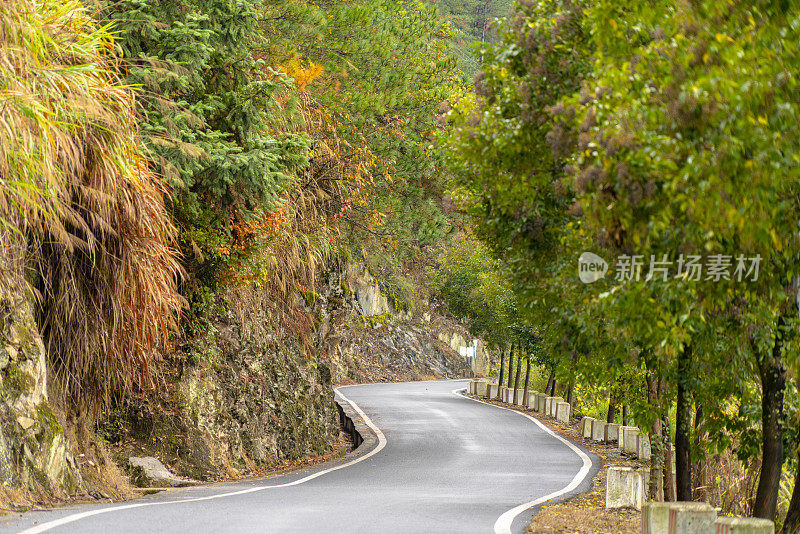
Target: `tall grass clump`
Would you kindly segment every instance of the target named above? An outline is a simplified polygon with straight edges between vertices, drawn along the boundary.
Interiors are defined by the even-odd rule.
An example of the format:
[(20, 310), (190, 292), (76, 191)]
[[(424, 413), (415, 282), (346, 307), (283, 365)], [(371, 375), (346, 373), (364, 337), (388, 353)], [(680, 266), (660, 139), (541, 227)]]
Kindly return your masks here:
[(97, 409), (114, 397), (152, 384), (152, 373), (170, 332), (175, 328), (182, 299), (176, 288), (181, 269), (174, 244), (176, 231), (164, 206), (162, 185), (139, 151), (133, 92), (120, 84), (114, 72), (116, 58), (109, 28), (98, 26), (80, 3), (72, 0), (0, 0), (0, 246), (0, 278), (14, 271), (15, 263), (26, 267), (28, 285), (36, 297), (37, 319), (47, 350), (50, 367), (49, 375), (67, 400), (83, 408)]

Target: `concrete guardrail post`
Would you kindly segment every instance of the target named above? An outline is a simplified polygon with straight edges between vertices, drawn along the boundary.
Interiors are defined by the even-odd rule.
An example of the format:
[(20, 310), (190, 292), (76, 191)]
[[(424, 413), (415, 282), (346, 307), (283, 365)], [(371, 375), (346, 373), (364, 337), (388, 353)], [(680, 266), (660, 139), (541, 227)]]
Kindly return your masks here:
[(592, 421), (591, 436), (592, 441), (604, 441), (607, 422), (596, 419)]
[(669, 523), (669, 510), (672, 503), (668, 502), (651, 502), (644, 505), (642, 509), (641, 522), (642, 534), (667, 534)]
[(746, 518), (718, 517), (714, 524), (716, 534), (774, 534), (775, 528), (774, 523), (768, 519)]
[(604, 441), (609, 443), (614, 442), (619, 442), (619, 432), (621, 425), (616, 423), (607, 423), (606, 428), (605, 437)]
[(554, 397), (545, 397), (545, 403), (543, 412), (545, 415), (549, 415), (552, 404)]
[(624, 452), (631, 454), (637, 454), (637, 436), (639, 433), (638, 427), (628, 426), (623, 426), (620, 430), (622, 439), (619, 440), (619, 448)]
[(547, 395), (543, 393), (539, 393), (537, 396), (536, 411), (540, 412), (544, 412), (545, 408), (546, 400)]
[(569, 423), (570, 419), (571, 411), (571, 407), (569, 403), (565, 402), (559, 402), (556, 406), (556, 419), (560, 421), (565, 423)]
[(534, 391), (530, 391), (528, 397), (528, 405), (527, 403), (528, 408), (530, 408), (535, 411), (537, 410), (537, 406), (538, 392)]
[(584, 416), (581, 421), (581, 433), (584, 438), (591, 439), (592, 433), (592, 424), (595, 419), (591, 417)]
[(637, 444), (636, 446), (637, 450), (636, 452), (639, 459), (644, 460), (649, 460), (651, 457), (651, 445), (647, 434), (638, 434), (636, 440)]
[(524, 396), (525, 390), (521, 388), (516, 390), (516, 405), (523, 406), (524, 404)]
[(488, 389), (489, 385), (487, 382), (481, 381), (476, 386), (476, 394), (484, 397), (488, 396)]
[(546, 409), (545, 414), (551, 417), (555, 418), (556, 414), (555, 412), (556, 406), (558, 402), (562, 402), (565, 400), (560, 397), (548, 397), (546, 400)]
[(714, 524), (717, 515), (716, 510), (707, 503), (699, 502), (676, 502), (671, 504), (669, 511), (668, 532), (686, 534), (706, 534), (714, 532)]
[(608, 468), (606, 482), (606, 508), (633, 508), (637, 510), (641, 510), (644, 502), (645, 489), (644, 484), (644, 480), (641, 472), (630, 467), (613, 466)]
[(716, 517), (716, 510), (707, 503), (699, 502), (651, 502), (643, 506), (641, 520), (642, 534), (774, 534), (774, 523), (766, 519), (748, 518)]

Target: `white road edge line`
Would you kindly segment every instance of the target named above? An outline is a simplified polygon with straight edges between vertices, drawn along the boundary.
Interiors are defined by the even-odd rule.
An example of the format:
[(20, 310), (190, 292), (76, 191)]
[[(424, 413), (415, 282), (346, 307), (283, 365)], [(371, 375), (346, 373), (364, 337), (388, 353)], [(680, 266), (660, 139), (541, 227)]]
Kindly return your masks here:
[(204, 501), (278, 488), (294, 486), (310, 481), (325, 474), (348, 467), (372, 457), (383, 449), (386, 445), (387, 441), (383, 433), (355, 403), (347, 398), (340, 390), (342, 386), (333, 390), (359, 414), (367, 425), (374, 431), (378, 438), (378, 445), (368, 453), (343, 464), (319, 471), (305, 477), (292, 482), (277, 485), (265, 486), (259, 486), (242, 490), (201, 497), (187, 499), (149, 503), (137, 503), (88, 511), (74, 514), (38, 525), (19, 532), (19, 534), (38, 534), (52, 529), (61, 526), (93, 516), (123, 510), (143, 507)]
[(466, 388), (460, 388), (452, 391), (452, 393), (467, 399), (500, 409), (507, 410), (525, 417), (537, 424), (540, 428), (566, 445), (582, 459), (583, 463), (581, 468), (569, 484), (562, 489), (539, 498), (519, 505), (503, 513), (496, 521), (493, 528), (495, 534), (512, 534), (511, 527), (515, 518), (526, 510), (572, 491), (585, 479), (591, 469), (592, 463), (589, 457), (575, 445), (568, 440), (555, 433), (537, 419), (523, 412), (500, 406), (459, 394), (459, 392), (466, 391)]

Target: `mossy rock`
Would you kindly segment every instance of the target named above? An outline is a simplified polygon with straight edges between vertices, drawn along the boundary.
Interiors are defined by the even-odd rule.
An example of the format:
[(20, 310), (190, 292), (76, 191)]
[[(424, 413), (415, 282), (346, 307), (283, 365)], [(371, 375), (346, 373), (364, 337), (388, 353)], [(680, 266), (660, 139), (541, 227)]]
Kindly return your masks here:
[(19, 365), (15, 363), (9, 363), (2, 372), (3, 378), (3, 386), (5, 390), (15, 397), (32, 391), (35, 385), (34, 377), (20, 369)]

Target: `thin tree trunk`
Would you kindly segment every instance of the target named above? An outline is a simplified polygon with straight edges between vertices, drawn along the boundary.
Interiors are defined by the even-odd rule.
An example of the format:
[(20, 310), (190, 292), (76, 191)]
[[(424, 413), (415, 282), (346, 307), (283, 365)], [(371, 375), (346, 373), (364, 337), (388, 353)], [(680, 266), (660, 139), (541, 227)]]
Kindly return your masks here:
[(514, 345), (512, 342), (510, 349), (508, 365), (507, 382), (507, 387), (510, 389), (512, 385), (512, 376), (514, 369)]
[[(698, 501), (704, 502), (707, 498), (707, 492), (702, 465), (702, 461), (699, 459), (694, 464), (692, 470), (694, 481), (695, 495)], [(702, 436), (702, 430), (703, 408), (702, 404), (698, 404), (695, 411), (694, 426), (694, 438), (692, 446), (697, 450), (701, 450)]]
[(628, 426), (628, 407), (627, 405), (623, 405), (622, 410), (622, 425), (624, 426)]
[(544, 391), (545, 395), (550, 395), (550, 391), (554, 381), (555, 377), (555, 367), (551, 367), (547, 383)]
[(779, 317), (777, 331), (771, 355), (764, 354), (759, 360), (759, 370), (762, 386), (762, 463), (752, 516), (773, 520), (775, 516), (783, 461), (783, 401), (785, 386), (785, 371), (781, 356), (781, 329), (784, 321)]
[(575, 375), (575, 363), (577, 359), (577, 353), (572, 353), (570, 357), (571, 374), (569, 384), (566, 391), (565, 396), (566, 401), (572, 408), (574, 403), (574, 397)]
[(519, 358), (519, 349), (518, 347), (517, 356), (517, 361), (515, 377), (514, 381), (513, 404), (517, 405), (518, 397), (519, 382), (521, 370), (521, 362)]
[(690, 444), (692, 407), (691, 393), (687, 385), (689, 379), (690, 365), (692, 354), (692, 346), (686, 344), (678, 356), (678, 375), (675, 446), (676, 454), (676, 496), (678, 501), (692, 501), (691, 460)]
[(795, 473), (795, 480), (794, 487), (787, 514), (780, 534), (796, 534), (800, 533), (800, 453), (799, 451), (797, 456), (798, 462), (798, 467)]
[(607, 415), (607, 423), (615, 423), (617, 415), (617, 409), (616, 400), (614, 397), (613, 391), (609, 391), (609, 401)]
[(502, 347), (500, 351), (500, 369), (498, 382), (498, 386), (496, 395), (496, 399), (501, 399), (500, 389), (503, 384), (504, 374), (505, 349), (506, 347)]
[(674, 460), (671, 445), (671, 426), (668, 412), (664, 416), (664, 425), (663, 427), (664, 437), (663, 441), (666, 447), (664, 459), (664, 501), (674, 502), (676, 499), (675, 485), (673, 477), (673, 470), (672, 468)]
[(531, 361), (529, 353), (526, 358), (527, 365), (526, 368), (526, 373), (524, 382), (523, 405), (527, 407), (529, 399), (529, 383), (531, 368)]
[[(664, 487), (663, 474), (664, 454), (662, 422), (660, 417), (656, 417), (653, 422), (650, 431), (650, 438), (653, 445), (650, 462), (650, 476), (648, 492), (650, 499), (654, 501), (664, 501)], [(648, 404), (657, 410), (661, 412), (661, 399), (662, 381), (656, 371), (648, 370), (645, 376), (647, 386)]]

